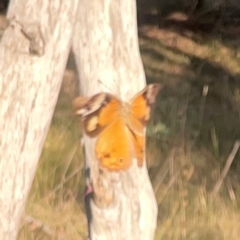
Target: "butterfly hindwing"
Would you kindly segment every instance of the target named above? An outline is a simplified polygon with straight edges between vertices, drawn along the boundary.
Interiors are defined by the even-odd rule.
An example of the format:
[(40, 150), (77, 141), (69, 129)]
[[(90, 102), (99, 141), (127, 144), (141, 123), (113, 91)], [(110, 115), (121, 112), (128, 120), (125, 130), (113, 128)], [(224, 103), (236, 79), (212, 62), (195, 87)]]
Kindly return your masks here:
[(152, 105), (154, 104), (156, 97), (161, 88), (161, 84), (150, 84), (144, 89), (136, 95), (134, 96), (130, 102), (130, 109), (127, 121), (127, 124), (129, 128), (132, 133), (131, 135), (134, 148), (135, 152), (135, 156), (137, 159), (139, 167), (143, 165), (143, 161), (145, 150), (145, 139), (144, 130), (146, 125), (150, 118)]
[(124, 170), (130, 167), (132, 160), (132, 155), (129, 149), (129, 137), (128, 130), (125, 125), (123, 117), (119, 117), (110, 124), (99, 136), (97, 140), (96, 145), (95, 151), (97, 158), (102, 166), (110, 170)]
[(139, 133), (134, 132), (129, 128), (130, 143), (132, 144), (132, 150), (135, 152), (132, 155), (133, 158), (134, 156), (137, 160), (138, 166), (142, 166), (143, 165), (143, 161), (145, 152), (145, 136), (142, 130), (142, 134), (137, 134)]

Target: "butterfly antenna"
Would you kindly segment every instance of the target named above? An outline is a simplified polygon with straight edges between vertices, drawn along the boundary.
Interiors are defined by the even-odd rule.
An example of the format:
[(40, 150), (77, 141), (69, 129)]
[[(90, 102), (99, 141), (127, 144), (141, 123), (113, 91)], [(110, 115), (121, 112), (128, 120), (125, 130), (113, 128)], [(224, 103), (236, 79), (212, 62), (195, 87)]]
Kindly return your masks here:
[[(109, 93), (113, 93), (113, 90), (110, 88), (103, 82), (99, 79), (98, 81), (106, 88)], [(119, 84), (115, 81), (117, 80), (114, 80), (115, 86), (116, 84), (117, 94), (118, 92), (117, 96), (120, 96), (119, 88), (120, 90)]]

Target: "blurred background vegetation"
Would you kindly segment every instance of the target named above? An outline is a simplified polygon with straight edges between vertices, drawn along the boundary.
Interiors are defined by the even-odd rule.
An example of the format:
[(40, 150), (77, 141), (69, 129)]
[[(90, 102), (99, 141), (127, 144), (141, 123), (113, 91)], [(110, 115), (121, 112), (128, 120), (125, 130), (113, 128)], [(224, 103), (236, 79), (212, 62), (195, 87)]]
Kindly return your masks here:
[[(182, 239), (195, 240), (238, 240), (240, 235), (239, 223), (240, 219), (239, 199), (240, 195), (240, 153), (235, 154), (231, 150), (240, 137), (240, 2), (236, 0), (137, 0), (138, 16), (139, 44), (148, 83), (160, 82), (165, 85), (158, 98), (152, 120), (147, 130), (147, 161), (150, 175), (159, 206), (158, 225), (155, 240), (178, 240)], [(83, 202), (84, 181), (83, 156), (80, 144), (81, 136), (79, 121), (71, 111), (71, 100), (78, 95), (78, 85), (73, 56), (70, 55), (58, 101), (33, 184), (18, 240), (29, 239), (86, 239), (87, 228)], [(5, 23), (4, 14), (8, 1), (0, 3), (0, 33), (2, 33)], [(232, 163), (223, 178), (221, 174), (227, 163)], [(215, 187), (220, 183), (220, 189)]]

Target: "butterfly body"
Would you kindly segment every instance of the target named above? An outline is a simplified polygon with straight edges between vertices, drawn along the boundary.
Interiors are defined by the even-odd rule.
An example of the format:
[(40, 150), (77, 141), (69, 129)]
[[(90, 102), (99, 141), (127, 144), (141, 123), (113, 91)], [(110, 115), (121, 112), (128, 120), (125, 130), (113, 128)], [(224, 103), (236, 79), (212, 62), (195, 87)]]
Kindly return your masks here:
[(137, 159), (138, 165), (142, 167), (144, 158), (145, 146), (145, 138), (144, 131), (146, 124), (150, 118), (151, 107), (155, 100), (155, 98), (160, 89), (160, 85), (156, 84), (152, 84), (147, 86), (144, 90), (131, 99), (129, 103), (124, 102), (117, 98), (113, 95), (108, 93), (100, 93), (95, 95), (85, 102), (78, 105), (77, 99), (75, 103), (76, 113), (82, 115), (83, 128), (84, 128), (86, 134), (91, 137), (97, 137), (95, 149), (96, 158), (97, 158), (102, 166), (110, 170), (114, 170), (115, 171), (128, 169), (132, 163), (132, 159)]

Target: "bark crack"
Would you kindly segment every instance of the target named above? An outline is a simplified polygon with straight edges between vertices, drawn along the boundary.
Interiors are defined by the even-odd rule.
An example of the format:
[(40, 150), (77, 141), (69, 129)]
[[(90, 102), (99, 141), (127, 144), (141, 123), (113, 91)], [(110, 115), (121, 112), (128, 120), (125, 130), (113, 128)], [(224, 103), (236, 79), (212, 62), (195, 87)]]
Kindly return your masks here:
[[(23, 136), (22, 145), (20, 149), (21, 149), (21, 151), (22, 153), (26, 144), (27, 134), (28, 136), (29, 124), (29, 119), (27, 119), (27, 124), (26, 124), (24, 129)], [(37, 92), (38, 88), (37, 87), (35, 94), (35, 95), (32, 102), (31, 106), (29, 110), (30, 113), (32, 113), (35, 107), (36, 100), (37, 96)]]

